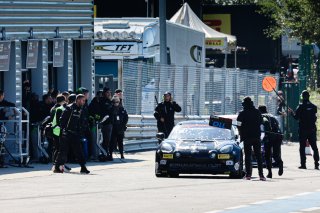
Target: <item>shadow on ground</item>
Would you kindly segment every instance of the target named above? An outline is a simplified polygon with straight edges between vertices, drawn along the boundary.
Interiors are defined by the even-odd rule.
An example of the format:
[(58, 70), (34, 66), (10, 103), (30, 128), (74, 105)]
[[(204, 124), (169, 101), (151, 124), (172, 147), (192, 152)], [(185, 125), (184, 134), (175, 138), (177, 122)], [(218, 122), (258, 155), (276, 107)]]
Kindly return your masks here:
[[(11, 163), (5, 164), (5, 168), (0, 168), (0, 175), (9, 174), (22, 173), (38, 171), (50, 171), (52, 168), (52, 163), (45, 164), (36, 162), (31, 162), (26, 166)], [(113, 161), (100, 162), (97, 160), (92, 160), (87, 162), (87, 165), (90, 169), (90, 167), (99, 166), (104, 166), (127, 163), (125, 164), (132, 163), (141, 162), (145, 160), (141, 159), (136, 159), (138, 158), (134, 156), (136, 154), (134, 153), (129, 153), (125, 155), (126, 159), (117, 158), (119, 157), (115, 156)], [(79, 167), (79, 164), (78, 164), (74, 162), (68, 162), (67, 165), (72, 168)]]

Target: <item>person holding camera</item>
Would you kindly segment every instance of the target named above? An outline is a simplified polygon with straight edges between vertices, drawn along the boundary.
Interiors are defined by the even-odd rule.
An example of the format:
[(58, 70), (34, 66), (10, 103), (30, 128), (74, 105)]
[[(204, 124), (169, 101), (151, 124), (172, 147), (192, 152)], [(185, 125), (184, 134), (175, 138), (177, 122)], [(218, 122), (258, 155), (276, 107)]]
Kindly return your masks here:
[(158, 132), (162, 132), (165, 134), (165, 138), (167, 138), (171, 132), (174, 126), (174, 116), (175, 112), (181, 112), (181, 107), (174, 101), (172, 99), (171, 93), (167, 91), (168, 92), (165, 92), (163, 96), (164, 100), (156, 106), (155, 110), (154, 115), (157, 121), (157, 124)]

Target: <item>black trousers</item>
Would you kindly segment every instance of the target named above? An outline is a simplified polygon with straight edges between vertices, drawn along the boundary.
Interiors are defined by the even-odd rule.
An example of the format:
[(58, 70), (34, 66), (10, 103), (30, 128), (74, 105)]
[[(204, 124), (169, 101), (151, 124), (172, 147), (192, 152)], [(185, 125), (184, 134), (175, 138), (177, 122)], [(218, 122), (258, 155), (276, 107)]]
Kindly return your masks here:
[(276, 140), (268, 140), (270, 141), (266, 141), (264, 145), (265, 151), (265, 155), (266, 165), (268, 170), (271, 171), (272, 167), (272, 157), (274, 158), (275, 162), (279, 165), (283, 164), (283, 162), (281, 158), (281, 145), (282, 141)]
[(161, 132), (165, 134), (165, 138), (167, 138), (171, 132), (174, 126), (174, 124), (172, 125), (173, 124), (169, 124), (165, 122), (158, 121), (157, 124), (158, 132)]
[(84, 166), (86, 162), (84, 155), (81, 139), (80, 134), (73, 134), (69, 132), (62, 132), (60, 143), (60, 147), (58, 155), (56, 159), (56, 163), (55, 164), (59, 166), (60, 165), (64, 165), (67, 161), (67, 157), (69, 149), (71, 148), (72, 151), (78, 162), (81, 166)]
[(313, 151), (313, 156), (315, 163), (315, 165), (319, 165), (319, 153), (317, 145), (317, 142), (316, 131), (309, 131), (311, 132), (305, 131), (301, 131), (300, 129), (299, 134), (299, 141), (300, 145), (299, 149), (300, 153), (300, 159), (301, 165), (305, 165), (306, 163), (306, 156), (305, 151), (306, 143), (307, 139)]
[(111, 143), (109, 149), (110, 155), (112, 156), (113, 151), (116, 147), (117, 145), (119, 150), (119, 151), (122, 156), (123, 154), (124, 147), (123, 145), (124, 133), (119, 133), (121, 134), (114, 132), (113, 131), (112, 136)]
[(54, 164), (56, 160), (60, 149), (60, 137), (55, 135), (53, 136), (52, 145), (52, 161)]
[(101, 130), (103, 137), (103, 139), (102, 146), (107, 153), (109, 155), (110, 155), (109, 148), (111, 144), (112, 129), (113, 125), (111, 124), (106, 125), (102, 126)]
[(261, 156), (261, 143), (260, 139), (246, 139), (248, 140), (244, 140), (244, 146), (245, 158), (246, 176), (250, 176), (251, 178), (252, 172), (252, 157), (251, 159), (252, 153), (252, 146), (257, 160), (259, 176), (263, 176), (263, 168)]

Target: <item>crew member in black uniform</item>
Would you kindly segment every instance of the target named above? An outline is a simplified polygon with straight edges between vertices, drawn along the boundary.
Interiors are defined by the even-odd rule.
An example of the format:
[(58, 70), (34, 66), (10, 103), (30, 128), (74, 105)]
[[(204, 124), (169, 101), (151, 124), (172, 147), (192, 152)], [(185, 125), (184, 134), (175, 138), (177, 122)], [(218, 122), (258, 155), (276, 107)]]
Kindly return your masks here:
[(242, 102), (243, 110), (239, 114), (237, 118), (239, 132), (241, 141), (243, 141), (244, 145), (245, 159), (246, 175), (245, 179), (250, 180), (252, 175), (252, 161), (251, 163), (252, 147), (253, 147), (256, 159), (257, 159), (258, 168), (259, 176), (261, 181), (265, 181), (266, 179), (263, 174), (263, 168), (261, 156), (261, 140), (260, 140), (262, 120), (262, 116), (258, 109), (255, 108), (253, 103), (250, 97), (245, 97)]
[(278, 175), (281, 176), (283, 173), (283, 162), (281, 158), (281, 152), (282, 136), (282, 132), (281, 132), (278, 120), (271, 114), (268, 113), (265, 105), (260, 105), (258, 108), (259, 110), (262, 114), (263, 118), (264, 136), (262, 140), (264, 142), (265, 154), (266, 165), (268, 170), (268, 173), (267, 178), (272, 178), (272, 156), (279, 167)]
[(103, 137), (103, 141), (102, 146), (104, 150), (105, 150), (107, 154), (108, 155), (104, 157), (104, 160), (112, 160), (112, 157), (109, 151), (111, 144), (111, 139), (113, 124), (112, 110), (113, 106), (112, 101), (112, 96), (111, 89), (106, 87), (103, 90), (103, 96), (100, 101), (101, 118), (100, 122), (101, 126), (101, 130)]
[(301, 105), (300, 103), (295, 112), (291, 109), (289, 109), (289, 111), (294, 118), (299, 121), (299, 135), (300, 149), (299, 147), (300, 153), (300, 161), (301, 165), (298, 169), (306, 169), (306, 157), (305, 153), (306, 141), (308, 140), (309, 143), (314, 152), (313, 157), (314, 157), (315, 169), (319, 170), (319, 153), (317, 145), (317, 132), (316, 125), (317, 115), (316, 117), (317, 111), (317, 106), (316, 106), (310, 102), (309, 98), (310, 96), (308, 91), (304, 90), (301, 94), (303, 100)]
[(62, 131), (60, 147), (60, 150), (56, 159), (54, 173), (61, 173), (64, 171), (60, 169), (60, 165), (64, 165), (67, 160), (67, 155), (70, 146), (79, 163), (81, 167), (80, 173), (87, 174), (91, 172), (85, 166), (86, 162), (82, 146), (81, 138), (85, 137), (84, 136), (84, 127), (86, 127), (86, 118), (84, 118), (83, 109), (86, 99), (83, 94), (78, 94), (76, 98), (76, 102), (72, 104), (67, 106), (60, 118), (60, 127)]
[(181, 112), (181, 107), (174, 101), (172, 101), (172, 97), (170, 92), (165, 92), (163, 97), (164, 101), (158, 104), (155, 109), (154, 116), (157, 120), (157, 124), (158, 132), (162, 132), (165, 134), (165, 138), (167, 138), (174, 126), (174, 116), (175, 112)]
[[(11, 111), (10, 107), (15, 107), (15, 104), (5, 100), (5, 98), (4, 100), (5, 94), (3, 90), (0, 90), (0, 120), (7, 120), (12, 119), (12, 116), (16, 114), (15, 109), (12, 109), (12, 115), (8, 115), (8, 111), (9, 113)], [(5, 162), (4, 156), (1, 152), (1, 150), (3, 145), (4, 144), (0, 143), (0, 168), (6, 168), (5, 164), (4, 166), (4, 160)], [(4, 125), (3, 122), (0, 122), (0, 126), (3, 125)]]
[[(15, 107), (15, 104), (8, 101), (4, 99), (5, 97), (5, 92), (2, 90), (0, 90), (0, 120), (7, 120), (11, 119), (11, 116), (7, 116), (6, 114), (10, 108), (11, 107)], [(14, 108), (13, 111), (14, 113)]]
[(119, 97), (115, 96), (112, 99), (113, 106), (112, 111), (113, 125), (112, 132), (111, 143), (109, 151), (110, 155), (110, 160), (113, 160), (112, 153), (113, 155), (113, 150), (117, 145), (121, 156), (121, 159), (124, 159), (124, 151), (123, 146), (124, 132), (126, 131), (127, 127), (126, 127), (128, 120), (128, 115), (125, 109), (121, 106), (120, 105), (121, 102)]

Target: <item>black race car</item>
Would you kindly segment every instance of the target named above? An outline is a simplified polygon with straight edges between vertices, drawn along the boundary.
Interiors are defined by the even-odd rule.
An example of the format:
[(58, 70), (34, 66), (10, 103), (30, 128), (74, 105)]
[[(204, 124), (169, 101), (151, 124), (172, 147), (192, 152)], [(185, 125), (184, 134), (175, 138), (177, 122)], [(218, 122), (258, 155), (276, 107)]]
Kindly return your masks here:
[(156, 149), (155, 164), (155, 175), (158, 177), (176, 177), (180, 174), (229, 174), (230, 177), (235, 178), (242, 178), (244, 174), (243, 169), (243, 151), (237, 139), (236, 129), (230, 125), (230, 129), (222, 128), (225, 125), (218, 125), (214, 126), (210, 125), (208, 120), (197, 120), (193, 121), (184, 121), (177, 124), (172, 131), (167, 139), (163, 141), (164, 134), (159, 132), (157, 136), (159, 140), (163, 140)]

